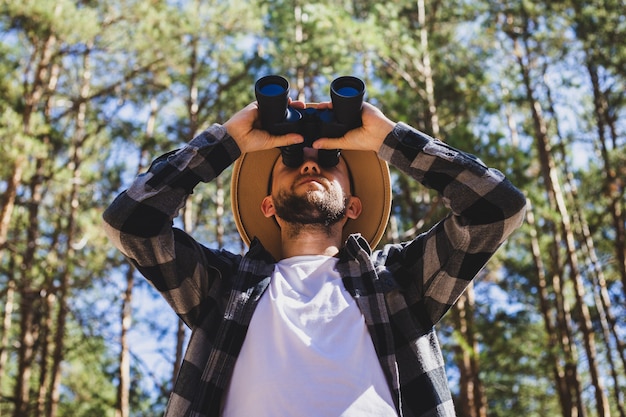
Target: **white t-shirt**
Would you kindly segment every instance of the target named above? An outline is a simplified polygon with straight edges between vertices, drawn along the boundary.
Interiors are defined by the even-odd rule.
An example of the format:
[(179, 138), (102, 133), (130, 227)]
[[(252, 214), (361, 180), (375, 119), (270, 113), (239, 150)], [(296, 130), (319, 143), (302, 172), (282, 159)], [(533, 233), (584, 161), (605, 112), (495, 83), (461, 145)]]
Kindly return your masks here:
[(353, 298), (345, 289), (340, 276), (335, 269), (337, 258), (323, 256), (299, 256), (282, 260), (277, 264), (269, 287), (262, 297), (253, 315), (247, 335), (238, 358), (224, 404), (223, 417), (276, 417), (389, 416), (397, 416), (390, 391), (377, 357), (363, 317)]

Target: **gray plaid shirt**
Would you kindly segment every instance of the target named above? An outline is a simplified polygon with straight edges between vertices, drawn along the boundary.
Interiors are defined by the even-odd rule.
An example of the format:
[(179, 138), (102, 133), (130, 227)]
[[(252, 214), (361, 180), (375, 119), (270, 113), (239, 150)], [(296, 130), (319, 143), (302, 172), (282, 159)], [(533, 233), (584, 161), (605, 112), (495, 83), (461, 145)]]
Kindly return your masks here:
[[(400, 123), (387, 137), (378, 155), (428, 188), (437, 189), (452, 212), (431, 229), (409, 242), (387, 245), (374, 252), (360, 235), (351, 235), (340, 252), (337, 267), (347, 291), (353, 296), (363, 315), (400, 416), (451, 416), (455, 413), (434, 326), (450, 308), (507, 237), (522, 223), (526, 198), (498, 171), (488, 168), (477, 159)], [(171, 224), (197, 183), (211, 181), (241, 155), (236, 143), (220, 125), (213, 125), (181, 149), (158, 158), (146, 173), (139, 176), (127, 190), (120, 194), (104, 213), (105, 227), (111, 240), (165, 298), (176, 312), (193, 331), (179, 375), (168, 404), (165, 417), (219, 416), (223, 397), (257, 303), (269, 284), (275, 261), (257, 240), (253, 241), (247, 255), (237, 255), (224, 250), (210, 250)]]

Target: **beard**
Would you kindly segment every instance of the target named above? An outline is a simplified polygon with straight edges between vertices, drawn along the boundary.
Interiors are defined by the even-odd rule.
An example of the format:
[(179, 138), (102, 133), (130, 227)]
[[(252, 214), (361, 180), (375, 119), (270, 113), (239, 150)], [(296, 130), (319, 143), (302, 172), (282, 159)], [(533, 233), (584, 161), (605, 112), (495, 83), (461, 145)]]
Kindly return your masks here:
[(329, 228), (344, 218), (347, 210), (349, 199), (341, 190), (333, 188), (320, 192), (319, 190), (313, 191), (308, 191), (302, 195), (282, 190), (273, 199), (276, 212), (276, 215), (285, 221), (296, 226), (319, 226), (325, 228)]

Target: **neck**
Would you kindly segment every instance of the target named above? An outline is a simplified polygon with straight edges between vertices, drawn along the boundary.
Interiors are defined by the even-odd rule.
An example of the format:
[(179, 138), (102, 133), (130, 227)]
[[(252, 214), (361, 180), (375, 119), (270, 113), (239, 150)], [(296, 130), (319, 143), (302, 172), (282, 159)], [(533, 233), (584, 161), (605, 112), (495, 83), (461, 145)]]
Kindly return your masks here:
[(318, 225), (298, 225), (288, 224), (281, 228), (282, 252), (283, 258), (304, 255), (317, 255), (334, 256), (338, 253), (342, 243), (342, 224), (337, 224), (332, 226), (326, 227)]

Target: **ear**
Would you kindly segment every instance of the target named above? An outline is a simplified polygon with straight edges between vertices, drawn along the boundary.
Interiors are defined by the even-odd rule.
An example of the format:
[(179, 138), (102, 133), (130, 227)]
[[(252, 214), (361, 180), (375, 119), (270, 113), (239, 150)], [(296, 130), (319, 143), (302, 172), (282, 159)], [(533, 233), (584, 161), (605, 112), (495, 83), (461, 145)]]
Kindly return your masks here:
[(271, 196), (266, 196), (262, 201), (261, 206), (261, 210), (264, 216), (267, 218), (271, 217), (275, 215), (275, 209), (273, 204), (273, 200)]
[(346, 213), (347, 218), (352, 219), (357, 219), (360, 215), (362, 211), (362, 203), (359, 197), (351, 196), (350, 199), (349, 205), (348, 205)]

